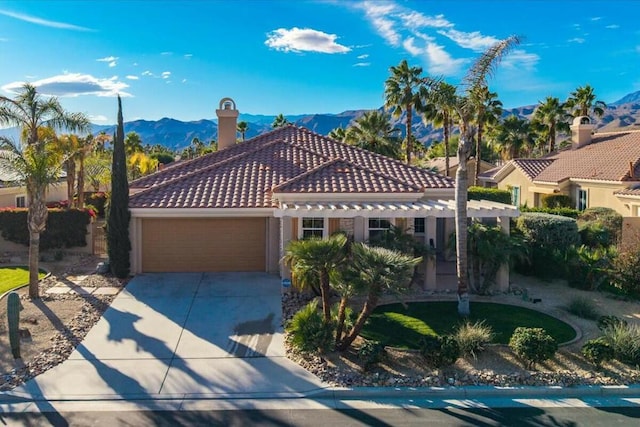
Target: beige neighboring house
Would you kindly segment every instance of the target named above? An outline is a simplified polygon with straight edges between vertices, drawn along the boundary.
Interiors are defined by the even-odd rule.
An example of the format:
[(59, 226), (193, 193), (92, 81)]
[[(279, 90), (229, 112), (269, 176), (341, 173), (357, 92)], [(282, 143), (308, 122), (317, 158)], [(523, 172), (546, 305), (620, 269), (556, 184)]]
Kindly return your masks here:
[[(232, 99), (224, 98), (216, 112), (219, 120), (219, 151), (170, 167), (130, 183), (131, 237), (131, 264), (133, 273), (156, 272), (250, 271), (271, 272), (287, 279), (291, 274), (281, 262), (287, 242), (311, 236), (326, 237), (339, 230), (347, 232), (356, 241), (365, 241), (395, 224), (412, 230), (415, 235), (434, 246), (444, 244), (443, 221), (454, 217), (454, 184), (452, 180), (436, 173), (339, 142), (301, 127), (288, 125), (236, 144), (236, 123), (238, 112)], [(469, 216), (498, 218), (508, 232), (509, 217), (519, 215), (516, 207), (487, 201), (471, 201), (469, 205)], [(424, 266), (425, 288), (436, 288), (436, 263), (429, 259)], [(508, 286), (508, 270), (500, 278), (502, 287)]]
[[(0, 208), (14, 207), (23, 208), (27, 208), (29, 202), (27, 196), (26, 187), (20, 183), (21, 178), (14, 173), (4, 171), (0, 171)], [(47, 188), (46, 201), (51, 202), (59, 201), (67, 199), (67, 185), (66, 181), (63, 177), (58, 183), (51, 185)]]
[(606, 207), (614, 209), (624, 217), (640, 217), (640, 131), (624, 131), (601, 133), (594, 133), (595, 127), (587, 116), (575, 118), (571, 127), (572, 134), (571, 145), (554, 153), (535, 159), (524, 158), (511, 160), (504, 165), (482, 174), (480, 178), (488, 186), (494, 186), (511, 191), (513, 204), (540, 207), (542, 198), (545, 194), (564, 194), (570, 196), (574, 207), (581, 210), (591, 207)]
[[(449, 173), (445, 174), (446, 168), (446, 157), (437, 157), (430, 160), (425, 164), (425, 167), (436, 171), (441, 174), (448, 176), (455, 179), (455, 177), (459, 164), (457, 156), (449, 156)], [(471, 157), (467, 162), (467, 168), (469, 181), (469, 186), (472, 186), (475, 174), (476, 162), (474, 157)], [(496, 165), (480, 159), (480, 173), (483, 173), (495, 168)]]

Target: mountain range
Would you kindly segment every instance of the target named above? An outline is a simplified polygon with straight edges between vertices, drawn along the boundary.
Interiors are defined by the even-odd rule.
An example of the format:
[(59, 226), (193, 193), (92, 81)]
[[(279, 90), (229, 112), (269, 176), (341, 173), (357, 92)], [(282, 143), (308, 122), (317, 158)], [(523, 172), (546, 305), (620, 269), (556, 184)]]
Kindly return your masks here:
[[(144, 144), (154, 145), (159, 144), (175, 150), (179, 150), (189, 145), (195, 137), (203, 141), (209, 141), (217, 138), (217, 121), (207, 119), (185, 122), (170, 118), (163, 118), (157, 121), (139, 120), (124, 122), (125, 133), (134, 132), (139, 134)], [(640, 90), (607, 105), (604, 116), (594, 119), (599, 132), (619, 130), (623, 128), (640, 127)], [(297, 125), (303, 126), (323, 135), (338, 127), (346, 127), (368, 110), (350, 110), (337, 114), (314, 114), (286, 116), (287, 120)], [(245, 136), (247, 139), (265, 132), (271, 129), (271, 125), (276, 116), (244, 114), (240, 113), (238, 121), (247, 121), (248, 129)], [(433, 141), (442, 139), (441, 130), (416, 120), (412, 127), (414, 135), (428, 147)], [(536, 104), (505, 110), (504, 115), (514, 114), (522, 118), (531, 119), (536, 106)], [(115, 125), (94, 125), (91, 130), (95, 134), (103, 131), (110, 135), (115, 132)], [(16, 139), (19, 132), (14, 128), (0, 130), (0, 135)], [(392, 124), (400, 129), (404, 135), (404, 116), (392, 119)]]

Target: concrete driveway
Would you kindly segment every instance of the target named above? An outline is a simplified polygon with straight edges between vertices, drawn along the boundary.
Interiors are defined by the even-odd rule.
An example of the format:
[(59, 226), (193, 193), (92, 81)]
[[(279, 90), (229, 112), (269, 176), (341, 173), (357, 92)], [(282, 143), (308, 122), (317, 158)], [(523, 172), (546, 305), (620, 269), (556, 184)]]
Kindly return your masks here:
[(15, 390), (17, 394), (34, 398), (65, 399), (123, 398), (129, 399), (198, 396), (256, 397), (301, 396), (325, 387), (321, 381), (284, 356), (281, 309), (280, 282), (278, 277), (262, 273), (173, 273), (169, 274), (147, 274), (136, 276), (118, 296), (68, 360)]

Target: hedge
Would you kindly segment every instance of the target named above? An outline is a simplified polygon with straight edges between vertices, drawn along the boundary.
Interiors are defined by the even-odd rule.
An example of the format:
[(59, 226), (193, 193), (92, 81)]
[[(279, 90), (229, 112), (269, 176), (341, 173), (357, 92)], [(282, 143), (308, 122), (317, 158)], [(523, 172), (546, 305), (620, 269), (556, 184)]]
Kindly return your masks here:
[[(44, 250), (58, 248), (82, 247), (87, 245), (86, 237), (87, 231), (87, 226), (92, 218), (87, 210), (69, 209), (71, 210), (49, 209), (49, 212), (45, 230), (40, 236), (40, 249)], [(29, 234), (27, 224), (27, 209), (12, 209), (0, 209), (0, 229), (2, 237), (7, 240), (18, 244), (29, 245)]]
[(577, 219), (581, 212), (572, 208), (558, 207), (554, 208), (529, 207), (523, 206), (519, 208), (521, 212), (533, 212), (542, 213), (560, 216)]
[(560, 194), (549, 194), (547, 195), (543, 195), (541, 200), (543, 208), (571, 208), (571, 199), (568, 195)]
[(468, 190), (468, 200), (486, 200), (498, 202), (508, 204), (512, 203), (511, 197), (511, 193), (508, 191), (495, 188), (491, 188), (475, 186), (471, 186)]

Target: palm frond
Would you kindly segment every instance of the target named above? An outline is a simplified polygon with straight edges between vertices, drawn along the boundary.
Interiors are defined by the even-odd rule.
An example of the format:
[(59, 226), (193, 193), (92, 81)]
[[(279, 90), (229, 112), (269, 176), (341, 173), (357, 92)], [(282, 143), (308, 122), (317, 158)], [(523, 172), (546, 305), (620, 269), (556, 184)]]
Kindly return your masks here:
[(476, 61), (469, 70), (463, 80), (467, 93), (469, 93), (479, 87), (486, 85), (487, 78), (492, 76), (502, 58), (515, 46), (521, 43), (521, 37), (513, 35), (498, 42), (485, 51)]

